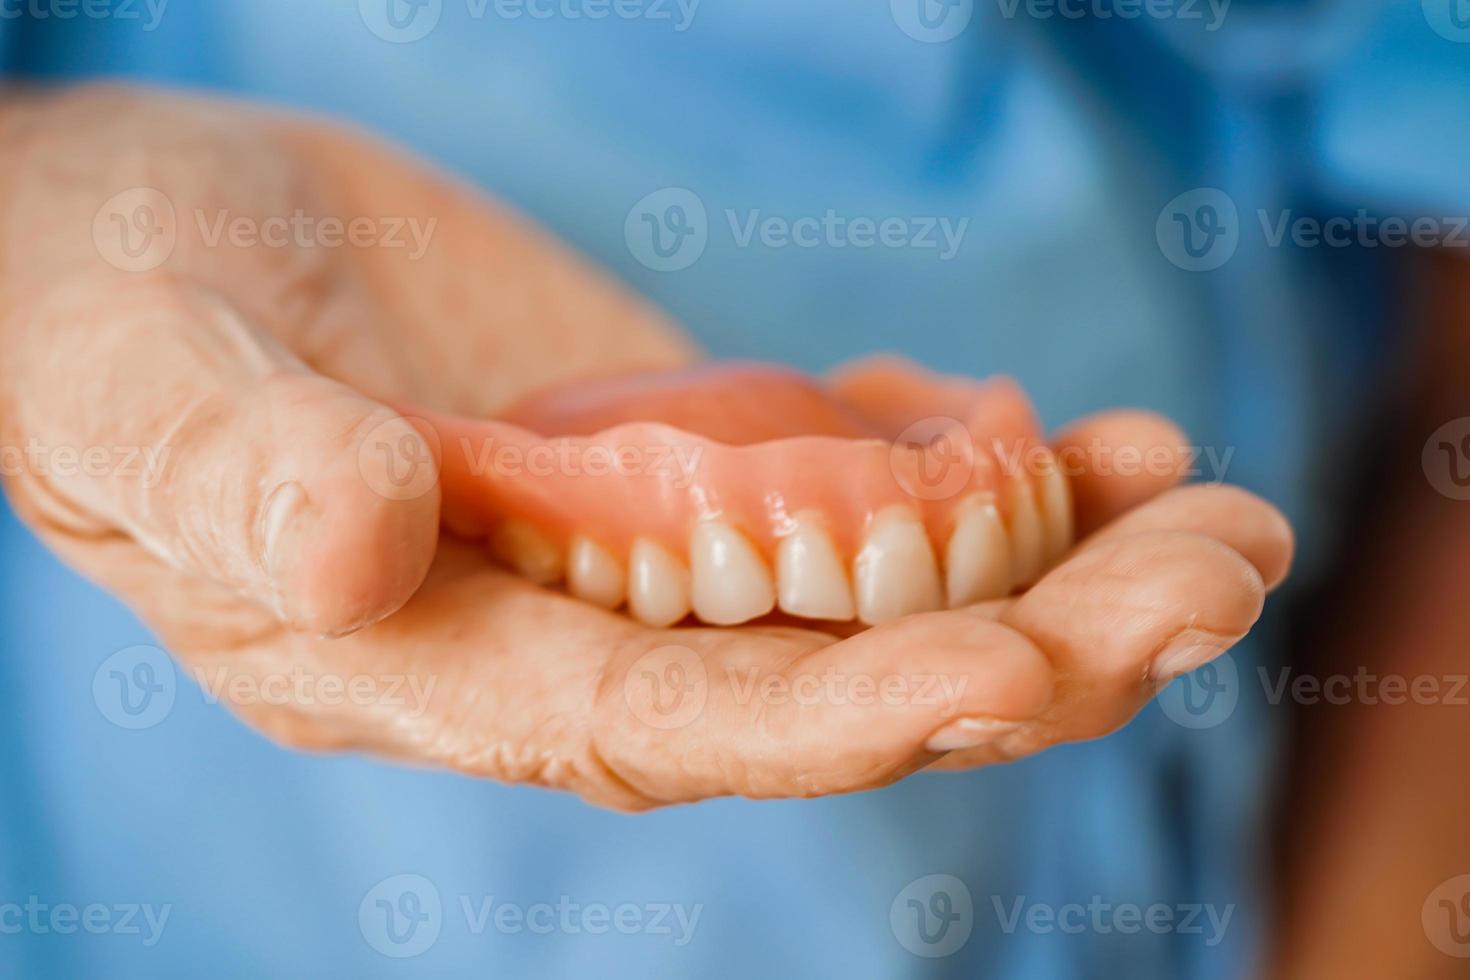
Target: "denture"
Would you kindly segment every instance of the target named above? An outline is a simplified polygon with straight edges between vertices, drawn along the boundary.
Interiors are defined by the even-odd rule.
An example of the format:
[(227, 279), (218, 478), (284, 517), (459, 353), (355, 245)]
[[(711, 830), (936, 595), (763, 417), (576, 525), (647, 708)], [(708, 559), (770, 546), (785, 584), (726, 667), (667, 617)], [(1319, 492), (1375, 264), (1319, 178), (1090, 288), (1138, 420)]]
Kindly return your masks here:
[(720, 362), (683, 371), (579, 382), (537, 391), (489, 421), (407, 410), (439, 449), (443, 523), (455, 535), (485, 542), (495, 558), (522, 576), (612, 610), (621, 607), (648, 626), (669, 626), (691, 616), (715, 626), (746, 622), (778, 611), (804, 619), (875, 624), (910, 614), (1000, 598), (1031, 583), (1070, 547), (1073, 536), (1071, 494), (1026, 396), (1009, 378), (976, 381), (933, 374), (895, 359), (859, 363), (821, 381), (772, 365)]

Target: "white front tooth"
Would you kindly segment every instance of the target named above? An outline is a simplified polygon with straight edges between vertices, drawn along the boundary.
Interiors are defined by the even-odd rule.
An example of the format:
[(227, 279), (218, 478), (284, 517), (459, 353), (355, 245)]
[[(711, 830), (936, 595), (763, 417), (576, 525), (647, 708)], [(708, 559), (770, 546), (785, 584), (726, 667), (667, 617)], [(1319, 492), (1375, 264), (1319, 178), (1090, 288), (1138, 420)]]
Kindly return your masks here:
[(682, 619), (689, 612), (689, 573), (682, 563), (666, 549), (649, 539), (639, 538), (631, 546), (629, 560), (628, 602), (631, 611), (636, 618), (650, 626), (668, 626)]
[(580, 599), (609, 609), (618, 607), (625, 599), (626, 577), (622, 566), (609, 551), (592, 539), (578, 534), (573, 538), (569, 553), (567, 580), (570, 593)]
[(944, 599), (937, 565), (924, 526), (906, 507), (896, 507), (878, 514), (854, 562), (854, 579), (858, 616), (864, 623), (877, 624), (913, 613), (941, 609)]
[(691, 537), (689, 552), (692, 575), (692, 603), (694, 611), (701, 620), (716, 625), (733, 625), (769, 613), (775, 604), (775, 592), (770, 573), (765, 562), (748, 539), (733, 527), (717, 521), (706, 521), (697, 525)]
[(538, 584), (550, 584), (558, 581), (563, 577), (565, 566), (561, 552), (550, 540), (529, 524), (519, 520), (509, 519), (499, 524), (492, 533), (489, 544), (492, 553), (502, 562), (524, 577)]
[(855, 618), (854, 603), (843, 563), (830, 536), (816, 518), (799, 514), (794, 519), (795, 529), (779, 541), (777, 552), (777, 582), (781, 609), (793, 615), (814, 619), (845, 621)]
[(1009, 538), (993, 496), (988, 494), (974, 496), (959, 504), (954, 530), (946, 546), (945, 573), (948, 602), (951, 608), (1007, 596), (1011, 587), (1011, 559)]
[(1045, 545), (1047, 564), (1054, 562), (1071, 548), (1075, 531), (1070, 485), (1055, 456), (1049, 450), (1046, 454), (1047, 465), (1039, 480), (1039, 495), (1045, 530)]
[(1042, 518), (1029, 480), (1019, 479), (1013, 485), (1012, 511), (1009, 524), (1012, 566), (1012, 586), (1031, 585), (1040, 575), (1045, 565), (1045, 544)]

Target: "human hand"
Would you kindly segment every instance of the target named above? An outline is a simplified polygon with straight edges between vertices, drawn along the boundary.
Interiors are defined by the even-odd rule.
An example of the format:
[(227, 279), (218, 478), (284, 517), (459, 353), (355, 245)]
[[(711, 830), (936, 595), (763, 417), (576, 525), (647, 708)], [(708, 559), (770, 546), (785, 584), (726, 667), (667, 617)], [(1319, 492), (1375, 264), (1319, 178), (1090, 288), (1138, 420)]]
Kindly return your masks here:
[[(147, 93), (85, 90), (8, 108), (0, 123), (8, 186), (0, 206), (8, 255), (0, 280), (5, 446), (143, 448), (161, 467), (75, 473), (30, 466), (6, 479), (13, 504), (57, 552), (133, 605), (185, 666), (223, 681), (293, 675), (415, 680), (428, 696), (411, 710), (385, 699), (265, 704), (235, 699), (231, 706), (274, 739), (298, 748), (353, 749), (493, 778), (569, 789), (598, 804), (630, 810), (721, 795), (808, 796), (881, 786), (926, 765), (966, 766), (1012, 758), (1061, 741), (1100, 736), (1127, 721), (1166, 675), (1242, 637), (1290, 559), (1290, 530), (1270, 506), (1226, 487), (1164, 491), (1174, 476), (1082, 473), (1073, 478), (1080, 531), (1103, 528), (1024, 595), (975, 608), (916, 615), (841, 639), (820, 631), (769, 624), (730, 629), (652, 629), (504, 573), (477, 546), (443, 536), (431, 465), (420, 493), (398, 494), (380, 445), (424, 457), (417, 431), (384, 404), (409, 402), (480, 417), (530, 388), (563, 377), (688, 363), (692, 347), (659, 318), (532, 229), (414, 162), (321, 124)], [(271, 217), (437, 220), (422, 255), (376, 243), (334, 248), (211, 241), (220, 214), (262, 226)], [(173, 214), (177, 240), (158, 268), (139, 272), (106, 238), (109, 199), (154, 187)], [(1085, 421), (1061, 437), (1061, 446), (1181, 445), (1181, 435), (1154, 417), (1124, 412)], [(863, 705), (850, 698), (771, 698), (764, 683), (835, 675), (852, 684), (902, 679), (916, 696)], [(943, 680), (954, 697), (925, 700), (916, 695), (925, 678)]]

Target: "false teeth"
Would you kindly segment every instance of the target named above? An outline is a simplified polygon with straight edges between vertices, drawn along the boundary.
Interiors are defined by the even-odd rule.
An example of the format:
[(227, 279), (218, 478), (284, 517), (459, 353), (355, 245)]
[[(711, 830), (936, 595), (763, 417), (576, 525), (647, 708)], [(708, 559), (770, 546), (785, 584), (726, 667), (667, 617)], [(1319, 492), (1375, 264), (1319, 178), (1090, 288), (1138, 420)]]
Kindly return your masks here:
[(492, 534), (489, 545), (496, 557), (523, 577), (542, 585), (555, 583), (562, 578), (565, 570), (562, 554), (551, 541), (529, 524), (516, 520), (508, 520), (501, 523)]
[(814, 619), (844, 621), (853, 620), (855, 613), (853, 598), (844, 565), (831, 538), (816, 517), (799, 513), (794, 520), (794, 529), (778, 543), (776, 559), (780, 609), (793, 615)]
[(897, 507), (878, 513), (854, 562), (854, 579), (858, 618), (868, 624), (878, 624), (914, 613), (939, 609), (943, 606), (943, 591), (937, 564), (924, 526), (907, 508)]
[[(565, 577), (567, 593), (607, 609), (627, 603), (629, 615), (651, 626), (672, 625), (692, 613), (707, 624), (728, 625), (757, 619), (775, 608), (811, 620), (881, 622), (919, 611), (986, 601), (1031, 584), (1066, 554), (1075, 531), (1070, 487), (1022, 390), (1009, 380), (974, 382), (891, 362), (820, 382), (771, 365), (715, 365), (590, 381), (580, 378), (529, 393), (494, 419), (469, 419), (410, 408), (418, 426), (438, 437), (442, 521), (454, 533), (483, 539), (501, 560), (527, 578), (547, 585)], [(934, 444), (935, 436), (970, 441), (976, 452), (939, 460), (909, 450)], [(1025, 465), (1024, 476), (1011, 463), (1011, 446)], [(914, 474), (912, 463), (945, 463)]]
[(1010, 540), (998, 509), (991, 494), (973, 495), (960, 505), (954, 529), (945, 549), (945, 575), (948, 605), (952, 608), (1006, 596), (1010, 593), (1012, 575)]
[(567, 571), (568, 590), (578, 598), (609, 609), (618, 607), (625, 599), (626, 577), (623, 567), (611, 553), (589, 537), (578, 535), (573, 538), (570, 548)]
[(631, 615), (650, 626), (668, 626), (690, 614), (711, 625), (735, 625), (763, 616), (778, 605), (786, 613), (810, 619), (876, 624), (917, 612), (957, 607), (1006, 596), (1017, 586), (1029, 585), (1066, 552), (1073, 540), (1071, 488), (1051, 455), (1034, 482), (1019, 479), (1012, 484), (1010, 515), (1004, 517), (993, 492), (974, 493), (954, 506), (940, 564), (923, 521), (909, 506), (894, 505), (876, 514), (849, 571), (819, 511), (798, 513), (775, 547), (774, 572), (752, 540), (723, 521), (700, 521), (689, 536), (687, 561), (648, 537), (635, 540), (625, 567), (611, 551), (586, 534), (573, 534), (564, 557), (549, 539), (524, 522), (507, 520), (497, 527), (489, 542), (494, 553), (522, 576), (545, 585), (565, 577), (570, 594), (605, 608), (617, 608), (626, 598)]
[(1037, 505), (1035, 494), (1028, 480), (1015, 480), (1012, 510), (1009, 527), (1011, 554), (1012, 586), (1029, 586), (1039, 577), (1045, 566), (1045, 534), (1041, 514)]
[(647, 625), (659, 627), (672, 625), (686, 616), (690, 610), (690, 574), (681, 561), (660, 545), (648, 539), (640, 538), (634, 542), (630, 551), (628, 583), (628, 604), (634, 616)]
[(1046, 455), (1047, 465), (1039, 480), (1040, 507), (1043, 517), (1046, 560), (1048, 564), (1055, 562), (1070, 549), (1075, 532), (1070, 485), (1056, 458), (1048, 451)]
[(744, 622), (770, 612), (775, 604), (775, 590), (765, 562), (746, 538), (731, 526), (717, 521), (706, 521), (697, 525), (692, 535), (689, 549), (692, 578), (692, 604), (695, 614), (703, 621), (717, 625), (729, 625)]

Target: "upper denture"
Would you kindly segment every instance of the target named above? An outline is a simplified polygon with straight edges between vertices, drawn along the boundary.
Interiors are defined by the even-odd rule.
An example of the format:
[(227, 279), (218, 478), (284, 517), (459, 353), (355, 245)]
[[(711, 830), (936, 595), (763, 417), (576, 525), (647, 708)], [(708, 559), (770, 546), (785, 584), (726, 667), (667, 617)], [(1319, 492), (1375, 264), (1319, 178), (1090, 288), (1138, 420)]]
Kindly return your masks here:
[[(1014, 472), (1021, 453), (1040, 445), (1040, 431), (1024, 395), (1012, 382), (973, 382), (939, 378), (909, 366), (884, 362), (847, 370), (826, 385), (784, 368), (743, 363), (569, 385), (541, 392), (484, 421), (406, 409), (439, 446), (444, 522), (455, 534), (487, 540), (497, 558), (542, 584), (565, 578), (572, 594), (611, 608), (626, 600), (634, 617), (666, 626), (688, 614), (724, 626), (781, 610), (809, 618), (876, 622), (917, 611), (996, 597), (1030, 581), (1071, 542), (1070, 503), (1060, 472)], [(1007, 556), (974, 553), (1011, 544)], [(1013, 443), (1010, 457), (986, 440)]]

